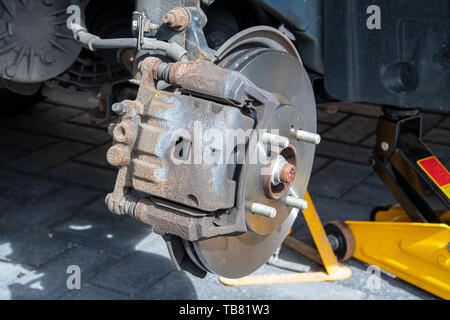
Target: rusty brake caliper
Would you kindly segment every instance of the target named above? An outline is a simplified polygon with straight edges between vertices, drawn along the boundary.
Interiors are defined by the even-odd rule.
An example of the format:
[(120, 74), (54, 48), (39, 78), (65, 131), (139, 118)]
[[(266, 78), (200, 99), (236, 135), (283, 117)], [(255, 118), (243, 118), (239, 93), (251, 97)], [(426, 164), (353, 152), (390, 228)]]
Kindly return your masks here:
[[(276, 99), (256, 86), (238, 72), (225, 69), (205, 60), (167, 64), (157, 58), (148, 57), (140, 65), (141, 78), (137, 99), (133, 101), (126, 100), (113, 106), (113, 110), (121, 116), (120, 121), (111, 125), (109, 130), (113, 137), (114, 144), (107, 153), (108, 163), (119, 169), (114, 191), (106, 197), (106, 203), (110, 211), (119, 215), (129, 215), (144, 223), (151, 225), (156, 233), (177, 236), (190, 242), (221, 235), (242, 233), (247, 231), (241, 208), (235, 207), (236, 185), (236, 175), (227, 162), (239, 147), (236, 142), (225, 150), (219, 150), (208, 145), (203, 137), (198, 137), (201, 125), (201, 132), (211, 129), (222, 131), (235, 128), (245, 131), (254, 127), (255, 123), (249, 105), (257, 105), (261, 109), (273, 109), (279, 104)], [(208, 165), (196, 158), (202, 158), (208, 152), (226, 161)], [(179, 89), (175, 92), (156, 90), (156, 83), (160, 79)], [(146, 195), (140, 198), (133, 190)]]

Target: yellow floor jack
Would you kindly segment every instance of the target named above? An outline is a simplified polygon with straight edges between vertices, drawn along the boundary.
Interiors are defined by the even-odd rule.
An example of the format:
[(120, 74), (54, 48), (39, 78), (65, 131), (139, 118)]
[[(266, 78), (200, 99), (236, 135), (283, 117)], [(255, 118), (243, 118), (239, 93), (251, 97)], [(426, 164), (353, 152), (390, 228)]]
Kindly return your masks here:
[[(324, 266), (326, 272), (303, 272), (283, 274), (277, 274), (255, 275), (237, 279), (219, 278), (222, 283), (232, 286), (239, 286), (344, 280), (350, 277), (352, 273), (349, 268), (339, 263), (352, 257), (356, 259), (378, 267), (416, 286), (445, 299), (450, 299), (450, 228), (447, 224), (417, 223), (411, 222), (408, 216), (400, 206), (396, 206), (374, 209), (373, 222), (365, 221), (333, 221), (328, 223), (323, 227), (308, 191), (304, 197), (310, 204), (303, 214), (316, 246), (317, 250), (290, 236), (287, 237), (283, 244), (310, 259)], [(292, 270), (296, 268), (275, 258), (270, 264), (283, 268)], [(450, 218), (450, 212), (443, 216)]]
[[(237, 286), (290, 283), (328, 281), (343, 280), (351, 277), (352, 272), (349, 268), (339, 263), (331, 247), (326, 234), (319, 217), (308, 192), (305, 197), (309, 204), (308, 208), (303, 211), (304, 218), (310, 231), (316, 246), (317, 250), (290, 236), (285, 239), (284, 245), (296, 251), (310, 259), (324, 266), (325, 271), (313, 272), (302, 272), (282, 274), (255, 275), (237, 279), (231, 279), (219, 277), (219, 280), (226, 285)], [(270, 264), (287, 269), (295, 269), (292, 265), (276, 258), (269, 260)]]
[[(345, 254), (345, 259), (350, 256), (366, 263), (377, 266), (405, 281), (447, 300), (450, 299), (450, 228), (449, 224), (429, 223), (418, 223), (412, 222), (406, 213), (399, 205), (387, 208), (375, 210), (372, 218), (374, 222), (353, 221), (337, 222), (331, 222), (325, 226), (330, 243), (337, 256)], [(442, 218), (447, 221), (450, 216), (448, 211)]]

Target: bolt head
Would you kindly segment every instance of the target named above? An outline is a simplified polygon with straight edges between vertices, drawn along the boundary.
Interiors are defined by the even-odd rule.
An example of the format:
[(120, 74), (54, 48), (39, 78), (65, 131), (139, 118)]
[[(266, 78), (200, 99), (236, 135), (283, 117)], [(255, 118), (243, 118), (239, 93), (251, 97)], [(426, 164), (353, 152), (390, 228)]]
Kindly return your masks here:
[(176, 7), (169, 12), (163, 16), (162, 21), (165, 25), (166, 24), (172, 29), (179, 32), (184, 30), (189, 24), (191, 20), (189, 13), (185, 8), (181, 7)]
[(125, 115), (128, 111), (128, 105), (123, 102), (119, 102), (112, 105), (112, 111), (120, 116), (121, 116)]
[(381, 147), (382, 151), (386, 152), (389, 151), (390, 147), (389, 143), (388, 143), (384, 141), (384, 142), (381, 143)]

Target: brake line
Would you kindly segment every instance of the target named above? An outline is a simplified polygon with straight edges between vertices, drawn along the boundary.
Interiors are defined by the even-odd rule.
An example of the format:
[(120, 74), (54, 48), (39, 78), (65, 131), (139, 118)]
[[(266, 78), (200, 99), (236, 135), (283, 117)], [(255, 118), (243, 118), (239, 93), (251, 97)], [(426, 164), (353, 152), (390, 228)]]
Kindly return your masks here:
[[(76, 41), (91, 51), (107, 49), (119, 49), (136, 48), (138, 45), (138, 39), (134, 38), (103, 39), (96, 35), (89, 33), (82, 17), (80, 16), (79, 23), (68, 23), (68, 27), (73, 33)], [(182, 47), (176, 43), (170, 43), (151, 38), (144, 38), (141, 48), (144, 50), (158, 50), (164, 52), (167, 57), (174, 61), (179, 61), (188, 62), (187, 51)], [(80, 0), (72, 0), (72, 5), (80, 6)]]

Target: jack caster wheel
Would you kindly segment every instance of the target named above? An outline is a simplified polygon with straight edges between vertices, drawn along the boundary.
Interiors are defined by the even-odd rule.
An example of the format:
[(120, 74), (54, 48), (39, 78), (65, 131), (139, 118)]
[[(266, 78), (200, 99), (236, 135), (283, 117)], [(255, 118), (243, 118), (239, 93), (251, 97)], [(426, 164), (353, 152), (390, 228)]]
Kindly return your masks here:
[(344, 222), (336, 221), (332, 221), (327, 223), (324, 227), (326, 233), (331, 246), (335, 254), (338, 261), (342, 262), (350, 259), (353, 255), (355, 248), (355, 241), (352, 232)]

